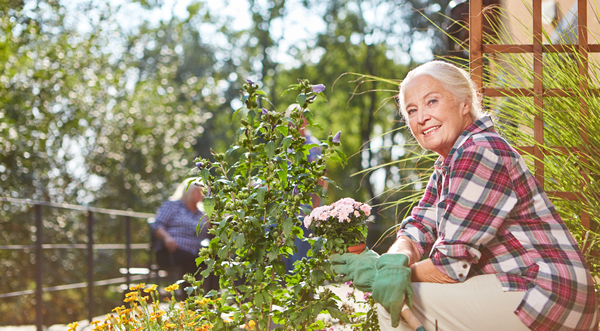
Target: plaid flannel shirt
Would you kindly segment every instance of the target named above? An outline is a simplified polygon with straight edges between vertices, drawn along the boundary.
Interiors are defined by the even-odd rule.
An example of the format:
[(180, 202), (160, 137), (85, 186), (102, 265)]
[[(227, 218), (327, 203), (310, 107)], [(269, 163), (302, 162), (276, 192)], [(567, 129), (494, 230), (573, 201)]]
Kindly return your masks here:
[(447, 158), (439, 158), (422, 199), (412, 211), (411, 216), (402, 222), (398, 236), (408, 236), (415, 244), (423, 257), (426, 251), (436, 268), (453, 279), (462, 282), (472, 275), (495, 274), (502, 285), (504, 291), (526, 291), (522, 301), (514, 312), (531, 330), (598, 330), (598, 310), (592, 278), (577, 244), (545, 193), (528, 169), (520, 155), (502, 138), (494, 131), (491, 117), (485, 116), (470, 126), (461, 134)]
[[(161, 227), (174, 239), (180, 249), (190, 252), (194, 254), (198, 254), (201, 247), (201, 242), (204, 238), (208, 238), (205, 214), (199, 210), (193, 212), (187, 207), (183, 201), (179, 200), (167, 201), (162, 204), (158, 211), (155, 222), (151, 224), (152, 229), (155, 230)], [(200, 227), (202, 230), (197, 236), (196, 229), (200, 219), (203, 219)], [(163, 246), (162, 240), (156, 249), (161, 250)]]

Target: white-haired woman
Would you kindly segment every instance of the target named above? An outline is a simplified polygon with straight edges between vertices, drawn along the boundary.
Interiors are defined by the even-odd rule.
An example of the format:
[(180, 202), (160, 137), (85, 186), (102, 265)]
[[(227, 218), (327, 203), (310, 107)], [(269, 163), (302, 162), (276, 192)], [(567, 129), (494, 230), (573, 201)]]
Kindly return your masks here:
[[(203, 198), (202, 187), (198, 184), (194, 182), (187, 184), (194, 179), (185, 179), (178, 187), (173, 195), (165, 202), (161, 206), (158, 211), (155, 222), (151, 224), (152, 229), (159, 242), (157, 249), (157, 259), (160, 264), (174, 267), (180, 271), (179, 277), (187, 273), (195, 274), (198, 269), (195, 261), (198, 256), (202, 241), (209, 238), (205, 224), (206, 220), (205, 214), (201, 209)], [(196, 230), (199, 222), (201, 222), (200, 228), (202, 229), (198, 234)]]
[(402, 222), (395, 242), (387, 252), (380, 257), (371, 250), (359, 255), (344, 254), (331, 257), (334, 270), (363, 290), (372, 292), (378, 306), (381, 330), (407, 330), (409, 325), (399, 319), (403, 296), (413, 303), (413, 312), (427, 330), (471, 330), (598, 330), (598, 310), (592, 278), (577, 244), (540, 185), (532, 175), (521, 157), (495, 130), (491, 117), (481, 114), (479, 97), (467, 72), (447, 62), (431, 61), (411, 70), (400, 86), (400, 110), (420, 146), (440, 154), (423, 197), (407, 219)]

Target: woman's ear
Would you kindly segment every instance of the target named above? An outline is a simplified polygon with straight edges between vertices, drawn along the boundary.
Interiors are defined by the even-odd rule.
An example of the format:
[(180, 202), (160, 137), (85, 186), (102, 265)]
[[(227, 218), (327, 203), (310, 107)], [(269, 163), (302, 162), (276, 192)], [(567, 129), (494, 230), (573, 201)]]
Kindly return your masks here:
[(461, 110), (461, 114), (465, 115), (469, 114), (471, 109), (472, 103), (471, 97), (467, 96), (469, 97), (466, 97), (462, 108)]

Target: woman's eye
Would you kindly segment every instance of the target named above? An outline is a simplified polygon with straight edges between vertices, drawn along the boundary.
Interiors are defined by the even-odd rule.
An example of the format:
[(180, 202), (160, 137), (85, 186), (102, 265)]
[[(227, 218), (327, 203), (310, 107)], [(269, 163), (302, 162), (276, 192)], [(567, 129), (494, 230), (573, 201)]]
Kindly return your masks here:
[(428, 105), (432, 105), (436, 103), (437, 103), (437, 99), (432, 99), (428, 101)]
[(408, 108), (407, 113), (409, 116), (415, 113), (416, 111), (416, 109), (412, 108), (410, 109), (409, 110)]

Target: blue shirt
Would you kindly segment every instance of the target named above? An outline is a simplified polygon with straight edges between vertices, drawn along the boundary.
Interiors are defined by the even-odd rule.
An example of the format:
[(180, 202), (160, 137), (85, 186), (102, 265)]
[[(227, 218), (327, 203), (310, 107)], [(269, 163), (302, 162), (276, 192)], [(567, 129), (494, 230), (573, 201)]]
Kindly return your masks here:
[[(197, 255), (201, 247), (201, 241), (208, 237), (208, 228), (207, 219), (202, 211), (198, 210), (192, 212), (183, 201), (179, 200), (169, 201), (162, 204), (158, 211), (155, 222), (150, 227), (155, 230), (161, 227), (175, 240), (180, 249), (190, 252)], [(161, 240), (157, 249), (162, 250), (163, 244)], [(200, 231), (197, 235), (196, 230), (200, 221)]]

